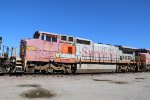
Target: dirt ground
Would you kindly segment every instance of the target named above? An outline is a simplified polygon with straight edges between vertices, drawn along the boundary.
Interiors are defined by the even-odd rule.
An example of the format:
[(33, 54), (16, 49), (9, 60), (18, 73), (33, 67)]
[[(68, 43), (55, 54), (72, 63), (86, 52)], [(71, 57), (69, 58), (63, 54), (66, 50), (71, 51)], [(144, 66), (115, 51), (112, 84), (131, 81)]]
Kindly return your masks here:
[(0, 100), (150, 100), (150, 73), (123, 73), (119, 74), (118, 73), (114, 74), (98, 74), (70, 75), (49, 75), (43, 76), (38, 75), (12, 76), (7, 75), (3, 76), (0, 76), (0, 84), (1, 82), (0, 89)]

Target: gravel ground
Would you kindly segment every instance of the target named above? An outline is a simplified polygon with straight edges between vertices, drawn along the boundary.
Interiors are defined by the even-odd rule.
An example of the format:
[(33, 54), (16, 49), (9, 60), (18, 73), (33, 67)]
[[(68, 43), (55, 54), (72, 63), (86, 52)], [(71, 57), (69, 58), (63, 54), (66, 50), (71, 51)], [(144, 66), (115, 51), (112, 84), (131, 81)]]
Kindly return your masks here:
[(150, 73), (120, 73), (122, 74), (115, 73), (117, 74), (101, 74), (73, 75), (45, 75), (47, 76), (42, 75), (42, 76), (38, 75), (34, 75), (14, 76), (7, 76), (9, 75), (4, 76), (0, 76), (0, 84), (1, 82), (0, 89), (0, 100), (52, 100), (150, 100)]

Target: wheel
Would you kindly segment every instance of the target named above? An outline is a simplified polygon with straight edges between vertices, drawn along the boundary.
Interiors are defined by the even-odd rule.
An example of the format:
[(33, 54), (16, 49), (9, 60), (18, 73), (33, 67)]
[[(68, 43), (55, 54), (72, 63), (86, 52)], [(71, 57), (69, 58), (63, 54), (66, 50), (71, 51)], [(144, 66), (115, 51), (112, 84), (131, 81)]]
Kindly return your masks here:
[(150, 71), (150, 66), (147, 65), (146, 67), (146, 71)]
[(35, 69), (33, 70), (34, 74), (35, 74), (39, 71)]
[(121, 67), (120, 66), (116, 66), (116, 72), (121, 72)]
[(67, 68), (66, 70), (65, 68), (65, 73), (68, 74), (68, 75), (72, 73), (72, 72), (71, 68)]
[(63, 70), (62, 69), (61, 74), (64, 74), (65, 71)]
[(25, 68), (25, 72), (30, 73), (34, 73), (34, 68)]
[(0, 75), (4, 75), (3, 69), (4, 68), (0, 67)]
[(51, 68), (47, 68), (46, 70), (47, 74), (51, 73), (50, 74), (54, 73), (54, 70)]
[(75, 64), (71, 66), (71, 70), (73, 74), (75, 74), (77, 69), (77, 65)]
[(125, 71), (125, 72), (129, 72), (129, 68), (127, 67)]

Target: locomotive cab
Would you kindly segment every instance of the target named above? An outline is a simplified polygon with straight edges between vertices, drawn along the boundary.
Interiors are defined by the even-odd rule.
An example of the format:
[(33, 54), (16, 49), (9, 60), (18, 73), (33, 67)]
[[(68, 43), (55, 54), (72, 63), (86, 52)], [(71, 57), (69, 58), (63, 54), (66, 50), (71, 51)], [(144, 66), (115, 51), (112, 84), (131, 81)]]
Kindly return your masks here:
[(47, 62), (51, 59), (49, 58), (53, 58), (54, 54), (52, 56), (51, 53), (58, 50), (57, 41), (58, 35), (53, 33), (44, 32), (40, 31), (36, 31), (33, 36), (33, 39), (27, 39), (21, 40), (21, 47), (20, 54), (22, 58), (22, 59), (26, 59), (28, 61), (33, 61), (31, 62), (36, 61), (34, 62), (38, 61)]
[(20, 55), (23, 60), (25, 69), (28, 73), (31, 69), (31, 72), (36, 71), (34, 70), (42, 71), (42, 70), (51, 72), (53, 70), (60, 70), (62, 71), (67, 70), (65, 69), (69, 67), (65, 67), (67, 66), (71, 66), (73, 62), (74, 64), (75, 62), (75, 46), (73, 46), (71, 42), (73, 42), (73, 38), (71, 37), (66, 36), (67, 39), (62, 41), (61, 35), (60, 35), (53, 33), (38, 31), (36, 31), (33, 35), (33, 39), (25, 39), (21, 41)]

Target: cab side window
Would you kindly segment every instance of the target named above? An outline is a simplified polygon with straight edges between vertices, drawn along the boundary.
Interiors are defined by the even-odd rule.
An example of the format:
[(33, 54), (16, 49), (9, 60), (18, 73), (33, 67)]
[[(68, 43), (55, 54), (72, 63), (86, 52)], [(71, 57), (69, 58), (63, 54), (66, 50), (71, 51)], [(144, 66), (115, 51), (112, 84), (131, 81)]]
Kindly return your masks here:
[(46, 41), (53, 42), (57, 42), (57, 36), (50, 35), (46, 35)]
[(47, 36), (46, 37), (46, 41), (52, 42), (51, 41), (51, 37)]
[(45, 35), (43, 34), (42, 33), (41, 40), (44, 40)]
[(61, 36), (61, 40), (66, 41), (67, 41), (67, 36)]
[(52, 37), (52, 42), (57, 42), (57, 37)]

